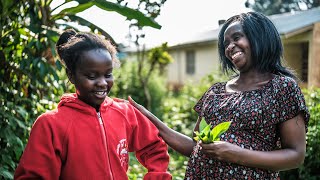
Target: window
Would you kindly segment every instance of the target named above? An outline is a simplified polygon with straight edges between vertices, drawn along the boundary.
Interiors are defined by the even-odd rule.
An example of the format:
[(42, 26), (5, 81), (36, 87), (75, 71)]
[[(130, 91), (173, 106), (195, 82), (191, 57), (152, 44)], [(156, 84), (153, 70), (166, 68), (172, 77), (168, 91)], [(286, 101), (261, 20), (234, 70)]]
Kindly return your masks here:
[(186, 73), (190, 75), (193, 75), (195, 72), (195, 51), (191, 50), (189, 51), (187, 51), (186, 54)]

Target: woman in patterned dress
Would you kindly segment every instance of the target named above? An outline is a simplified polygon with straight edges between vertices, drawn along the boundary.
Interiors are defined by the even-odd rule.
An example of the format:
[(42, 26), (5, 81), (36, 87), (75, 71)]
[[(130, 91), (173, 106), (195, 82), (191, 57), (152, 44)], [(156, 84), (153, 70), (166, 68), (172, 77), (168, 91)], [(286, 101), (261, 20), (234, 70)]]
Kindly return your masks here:
[(236, 75), (227, 82), (217, 83), (209, 88), (193, 108), (199, 114), (195, 127), (195, 131), (199, 131), (199, 124), (202, 118), (213, 126), (226, 121), (232, 121), (229, 130), (220, 137), (220, 141), (208, 144), (198, 143), (191, 138), (169, 128), (150, 112), (129, 98), (129, 101), (143, 113), (158, 127), (160, 134), (169, 146), (184, 155), (190, 157), (186, 172), (185, 179), (279, 179), (279, 171), (297, 168), (304, 160), (306, 148), (306, 132), (309, 115), (304, 98), (292, 72), (285, 68), (281, 63), (283, 48), (279, 34), (272, 22), (265, 16), (257, 12), (241, 13), (230, 18), (223, 25), (219, 34), (218, 45), (221, 64), (224, 72), (234, 71)]

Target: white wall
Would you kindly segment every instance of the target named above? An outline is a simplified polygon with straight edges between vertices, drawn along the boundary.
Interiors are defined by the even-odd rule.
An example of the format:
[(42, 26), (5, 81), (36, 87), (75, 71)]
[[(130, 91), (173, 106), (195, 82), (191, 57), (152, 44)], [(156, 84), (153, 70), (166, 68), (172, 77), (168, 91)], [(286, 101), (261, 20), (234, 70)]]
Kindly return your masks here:
[[(217, 49), (217, 44), (210, 44), (205, 46), (197, 46), (185, 48), (174, 49), (169, 51), (170, 55), (174, 58), (174, 62), (168, 66), (167, 75), (169, 84), (183, 84), (187, 81), (191, 81), (195, 83), (199, 82), (203, 77), (214, 71), (219, 70), (219, 59)], [(191, 75), (186, 73), (186, 51), (194, 49), (195, 55), (195, 74)]]

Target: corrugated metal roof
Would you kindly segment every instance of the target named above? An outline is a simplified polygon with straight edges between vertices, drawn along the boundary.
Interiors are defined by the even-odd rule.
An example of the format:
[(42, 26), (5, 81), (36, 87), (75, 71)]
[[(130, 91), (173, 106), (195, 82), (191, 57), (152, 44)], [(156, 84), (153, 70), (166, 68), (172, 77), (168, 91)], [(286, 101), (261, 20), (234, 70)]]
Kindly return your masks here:
[[(320, 22), (320, 7), (316, 7), (318, 8), (315, 8), (303, 11), (297, 11), (293, 13), (286, 13), (274, 15), (269, 16), (269, 17), (273, 23), (274, 23), (280, 34), (285, 36), (291, 33), (293, 33), (301, 30), (312, 25), (316, 22)], [(171, 47), (179, 47), (193, 44), (206, 43), (211, 41), (217, 41), (220, 28), (216, 28), (218, 29), (208, 31), (201, 33), (200, 33), (181, 42), (177, 42), (173, 44), (171, 44)]]

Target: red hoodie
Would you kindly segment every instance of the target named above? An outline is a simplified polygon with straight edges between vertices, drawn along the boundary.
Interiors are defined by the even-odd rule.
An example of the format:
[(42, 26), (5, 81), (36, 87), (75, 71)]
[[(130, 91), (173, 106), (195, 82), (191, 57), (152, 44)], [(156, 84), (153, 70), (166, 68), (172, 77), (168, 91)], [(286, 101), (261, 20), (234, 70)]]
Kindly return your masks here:
[(166, 144), (158, 135), (158, 130), (151, 122), (136, 109), (128, 103), (116, 102), (107, 97), (100, 107), (100, 111), (101, 119), (94, 108), (79, 100), (75, 94), (70, 94), (62, 97), (57, 109), (43, 114), (37, 119), (32, 128), (28, 142), (15, 173), (14, 179), (36, 178), (40, 179), (51, 180), (63, 179), (72, 180), (90, 179), (95, 180), (114, 180), (128, 179), (127, 174), (129, 156), (128, 152), (136, 152), (136, 156), (140, 163), (148, 169), (148, 173), (144, 177), (144, 179), (172, 179), (171, 175), (167, 171), (169, 157)]

